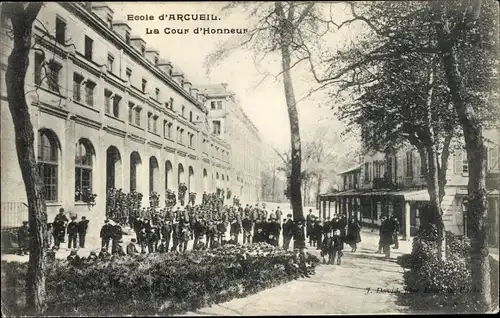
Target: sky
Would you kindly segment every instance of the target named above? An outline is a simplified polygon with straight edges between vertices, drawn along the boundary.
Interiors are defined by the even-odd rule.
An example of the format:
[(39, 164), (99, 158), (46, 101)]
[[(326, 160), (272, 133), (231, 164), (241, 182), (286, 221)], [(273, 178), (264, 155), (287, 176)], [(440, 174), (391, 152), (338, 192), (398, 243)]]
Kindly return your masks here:
[[(263, 73), (267, 71), (275, 75), (279, 73), (281, 63), (279, 55), (271, 56), (256, 68), (251, 50), (237, 50), (221, 63), (212, 68), (208, 76), (204, 66), (205, 58), (231, 36), (227, 34), (214, 34), (202, 35), (192, 33), (196, 27), (225, 28), (246, 28), (250, 22), (242, 12), (237, 11), (228, 15), (220, 15), (220, 8), (227, 3), (215, 2), (140, 2), (107, 3), (114, 11), (113, 20), (125, 21), (132, 29), (131, 36), (140, 36), (145, 40), (148, 48), (158, 49), (161, 58), (171, 61), (175, 69), (182, 71), (193, 84), (206, 84), (227, 83), (229, 89), (236, 93), (242, 107), (259, 131), (264, 142), (280, 150), (290, 149), (290, 129), (281, 77), (269, 77), (263, 81)], [(322, 93), (318, 93), (299, 102), (298, 107), (301, 134), (305, 139), (313, 137), (315, 128), (318, 124), (335, 126), (341, 131), (343, 126), (334, 118), (331, 106), (336, 104)], [(306, 64), (292, 70), (296, 99), (300, 100), (316, 85)], [(203, 14), (215, 14), (220, 18), (216, 21), (160, 21), (159, 16), (163, 14)], [(350, 33), (337, 31), (330, 34), (326, 40), (327, 44), (340, 45), (349, 39)], [(190, 29), (189, 34), (164, 34), (165, 27), (173, 29)], [(343, 11), (344, 6), (338, 6), (335, 15), (336, 22), (347, 19)], [(153, 20), (128, 20), (128, 15), (153, 16)], [(319, 3), (317, 5), (323, 10), (330, 10), (330, 5)], [(146, 34), (147, 30), (159, 29), (159, 34)]]

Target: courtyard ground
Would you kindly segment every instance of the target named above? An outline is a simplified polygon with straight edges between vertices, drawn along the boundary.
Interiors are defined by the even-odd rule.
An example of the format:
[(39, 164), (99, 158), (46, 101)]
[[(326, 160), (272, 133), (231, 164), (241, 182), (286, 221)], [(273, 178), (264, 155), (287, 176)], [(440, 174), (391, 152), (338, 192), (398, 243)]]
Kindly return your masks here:
[[(362, 230), (362, 241), (356, 253), (351, 253), (348, 246), (345, 251), (342, 265), (320, 265), (316, 270), (316, 274), (309, 278), (303, 278), (242, 298), (200, 309), (194, 312), (189, 312), (184, 315), (215, 315), (219, 316), (232, 315), (281, 315), (324, 314), (358, 314), (381, 313), (397, 313), (406, 312), (407, 308), (396, 304), (396, 295), (392, 292), (398, 290), (403, 291), (403, 268), (396, 263), (396, 257), (411, 252), (411, 242), (407, 241), (400, 242), (400, 248), (391, 252), (390, 260), (384, 260), (383, 255), (374, 253), (378, 247), (378, 235), (367, 230)], [(319, 256), (319, 252), (315, 249), (309, 247), (309, 251)]]

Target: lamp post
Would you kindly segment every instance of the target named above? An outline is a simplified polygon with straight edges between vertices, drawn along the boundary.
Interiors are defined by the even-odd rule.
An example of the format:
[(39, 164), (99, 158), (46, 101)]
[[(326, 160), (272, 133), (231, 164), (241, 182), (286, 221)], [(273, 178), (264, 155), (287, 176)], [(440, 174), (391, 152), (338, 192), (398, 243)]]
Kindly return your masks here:
[(464, 228), (463, 232), (465, 237), (468, 237), (468, 201), (465, 197), (462, 201), (462, 207), (464, 224)]

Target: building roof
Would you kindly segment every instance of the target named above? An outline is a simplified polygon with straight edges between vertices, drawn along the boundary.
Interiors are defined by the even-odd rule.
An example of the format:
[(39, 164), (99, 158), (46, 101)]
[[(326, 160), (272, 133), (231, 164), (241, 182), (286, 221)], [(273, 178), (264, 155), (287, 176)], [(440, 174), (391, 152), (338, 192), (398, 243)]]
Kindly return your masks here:
[(201, 92), (205, 93), (208, 96), (228, 96), (235, 95), (235, 93), (227, 89), (227, 84), (225, 83), (221, 83), (219, 84), (214, 84), (200, 85), (199, 87)]
[(362, 166), (360, 165), (356, 165), (358, 166), (352, 167), (346, 170), (339, 173), (338, 175), (344, 174), (350, 172), (358, 170), (361, 170)]

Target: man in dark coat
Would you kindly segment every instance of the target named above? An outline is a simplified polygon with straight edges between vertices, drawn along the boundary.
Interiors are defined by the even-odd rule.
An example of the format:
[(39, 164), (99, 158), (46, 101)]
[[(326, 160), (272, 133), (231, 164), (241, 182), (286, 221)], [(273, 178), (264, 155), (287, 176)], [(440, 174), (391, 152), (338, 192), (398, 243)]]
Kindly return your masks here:
[(218, 242), (218, 240), (216, 240), (217, 234), (217, 226), (214, 222), (213, 220), (210, 220), (206, 228), (206, 247), (209, 248), (214, 248), (214, 242)]
[(84, 215), (83, 217), (82, 215), (81, 220), (78, 224), (78, 230), (79, 244), (80, 248), (84, 248), (85, 246), (85, 239), (88, 227), (89, 221), (89, 219), (88, 221)]
[(294, 245), (294, 249), (298, 249), (301, 250), (305, 248), (305, 240), (304, 225), (304, 221), (302, 220), (297, 220), (294, 225), (293, 230)]
[(394, 248), (397, 249), (399, 248), (399, 243), (398, 236), (400, 228), (400, 224), (398, 219), (397, 217), (393, 215), (390, 220), (392, 236), (393, 236), (393, 241), (395, 245)]
[(242, 221), (243, 235), (243, 244), (250, 243), (251, 241), (251, 240), (252, 220), (250, 219), (249, 215), (245, 215)]
[(215, 222), (217, 222), (217, 229), (218, 239), (219, 243), (222, 243), (222, 235), (226, 233), (227, 227), (225, 223), (222, 219), (219, 219)]
[(361, 227), (358, 221), (354, 218), (350, 222), (347, 229), (346, 241), (345, 242), (351, 246), (351, 252), (356, 252), (357, 248), (357, 243), (361, 242), (360, 232), (361, 228)]
[(338, 226), (340, 230), (340, 235), (343, 241), (344, 240), (345, 240), (346, 233), (348, 221), (346, 215), (342, 215), (340, 219), (339, 218)]
[(69, 221), (69, 220), (65, 214), (64, 208), (60, 208), (59, 213), (55, 218), (53, 223), (57, 226), (57, 231), (55, 232), (61, 233), (63, 234), (59, 234), (58, 238), (62, 238), (63, 239), (58, 242), (60, 243), (64, 243), (65, 241), (66, 230), (66, 226)]
[(286, 220), (283, 225), (283, 237), (284, 241), (283, 246), (285, 250), (288, 250), (289, 246), (290, 243), (293, 236), (293, 230), (294, 224), (292, 220), (292, 214), (288, 214)]
[(187, 250), (187, 245), (191, 236), (191, 230), (189, 226), (189, 222), (187, 221), (186, 220), (182, 226), (180, 240), (180, 249), (183, 253), (184, 252)]
[(166, 220), (166, 221), (162, 223), (160, 231), (161, 235), (161, 238), (166, 240), (165, 241), (166, 248), (168, 251), (170, 244), (172, 232), (172, 225), (170, 220)]
[(270, 234), (274, 237), (270, 238), (270, 244), (277, 247), (278, 245), (279, 247), (279, 241), (281, 229), (281, 225), (279, 221), (279, 220), (272, 218), (269, 226), (270, 230)]
[(326, 234), (332, 231), (331, 222), (330, 218), (331, 217), (327, 216), (323, 224), (323, 236), (326, 237)]
[(68, 247), (69, 249), (73, 248), (77, 249), (77, 241), (79, 226), (78, 222), (73, 217), (72, 219), (67, 226), (68, 240)]
[(255, 222), (253, 230), (253, 243), (258, 243), (262, 242), (262, 224), (260, 219), (256, 219)]
[(118, 224), (114, 224), (116, 225), (112, 226), (112, 249), (111, 254), (115, 254), (119, 253), (119, 249), (118, 248), (120, 243), (122, 239), (122, 229), (120, 225)]
[(323, 225), (319, 219), (320, 218), (316, 219), (314, 226), (315, 227), (316, 243), (317, 244), (316, 246), (318, 250), (321, 250), (321, 246), (323, 239)]
[(155, 252), (155, 248), (157, 239), (156, 234), (156, 230), (155, 226), (152, 226), (148, 229), (146, 229), (146, 240), (148, 249), (148, 253), (152, 253)]
[(391, 223), (391, 221), (384, 216), (381, 220), (382, 222), (379, 231), (380, 240), (379, 241), (379, 249), (381, 248), (385, 254), (385, 258), (389, 258), (390, 256), (390, 247), (392, 243), (393, 245), (392, 239), (393, 241), (393, 233)]
[(182, 228), (180, 223), (178, 222), (180, 221), (175, 220), (172, 229), (173, 227), (172, 235), (173, 245), (171, 249), (172, 252), (177, 251), (178, 251), (178, 248), (180, 241), (182, 233)]
[(205, 223), (203, 219), (196, 217), (195, 216), (194, 221), (192, 226), (193, 232), (193, 236), (194, 240), (193, 245), (193, 250), (197, 247), (198, 243), (204, 232), (204, 223)]
[(19, 251), (20, 255), (24, 255), (29, 252), (30, 244), (30, 236), (29, 225), (28, 221), (23, 221), (23, 225), (18, 229), (18, 235)]
[(231, 223), (230, 228), (230, 235), (234, 237), (237, 243), (238, 243), (239, 234), (241, 233), (241, 225), (237, 218), (235, 217)]
[(113, 227), (109, 222), (109, 220), (105, 220), (105, 223), (101, 229), (100, 233), (101, 243), (102, 241), (101, 247), (106, 251), (108, 251), (111, 238), (113, 237)]
[(306, 235), (309, 239), (309, 246), (313, 246), (312, 245), (314, 238), (311, 234), (313, 227), (315, 217), (312, 213), (312, 209), (309, 209), (309, 213), (306, 218)]

